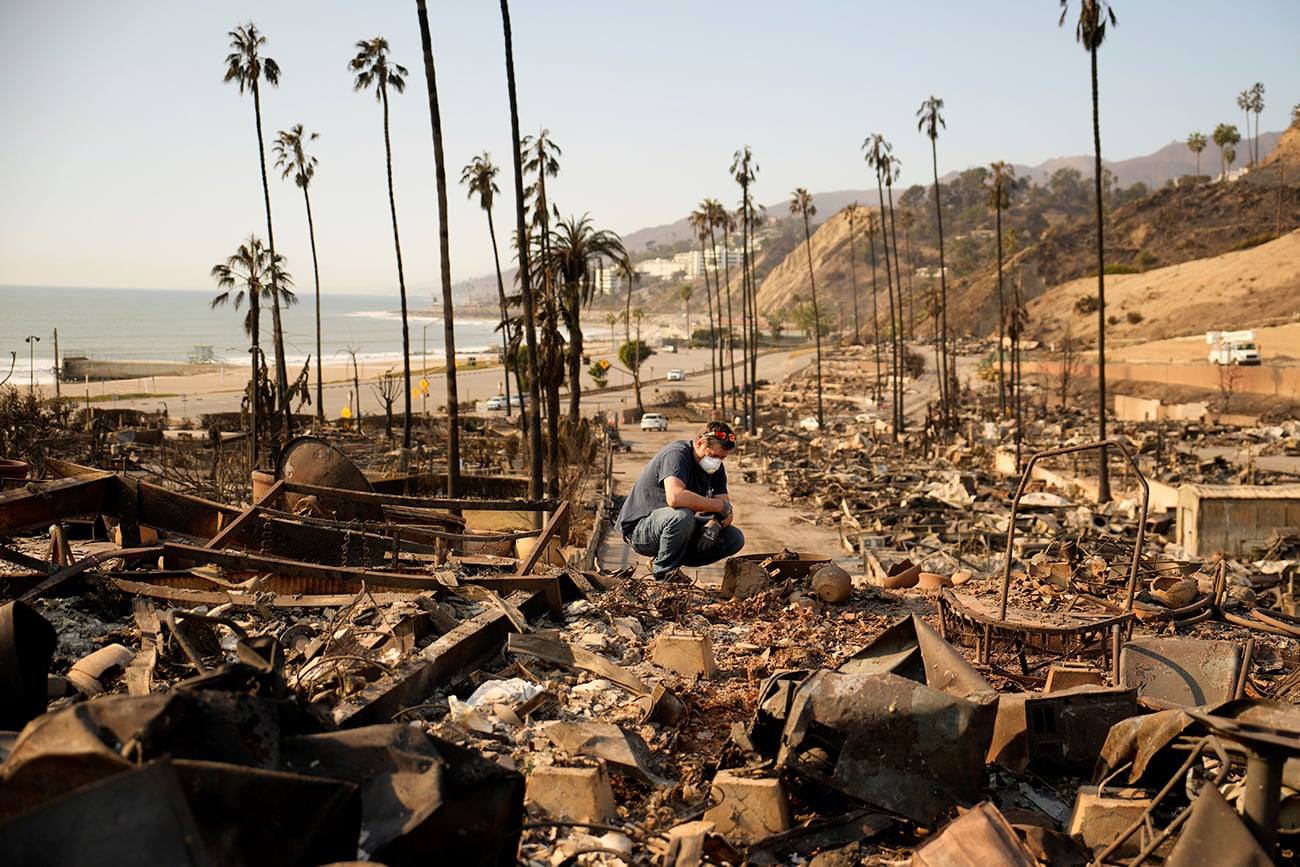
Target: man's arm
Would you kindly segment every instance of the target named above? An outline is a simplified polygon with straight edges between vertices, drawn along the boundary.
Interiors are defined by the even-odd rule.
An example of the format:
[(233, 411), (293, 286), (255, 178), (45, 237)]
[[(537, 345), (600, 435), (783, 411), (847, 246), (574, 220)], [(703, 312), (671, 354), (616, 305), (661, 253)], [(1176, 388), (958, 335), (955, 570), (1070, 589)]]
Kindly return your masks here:
[(668, 507), (677, 508), (686, 508), (696, 512), (717, 512), (730, 510), (727, 494), (712, 497), (706, 497), (688, 490), (683, 481), (675, 476), (666, 476), (663, 482)]

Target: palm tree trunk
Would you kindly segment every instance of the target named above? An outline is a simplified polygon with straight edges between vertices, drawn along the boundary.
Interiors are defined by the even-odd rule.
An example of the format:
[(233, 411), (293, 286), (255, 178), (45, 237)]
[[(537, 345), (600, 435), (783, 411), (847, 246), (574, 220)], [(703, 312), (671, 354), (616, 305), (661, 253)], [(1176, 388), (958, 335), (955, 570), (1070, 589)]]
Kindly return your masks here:
[(850, 259), (854, 322), (854, 344), (860, 345), (862, 340), (859, 310), (859, 292), (856, 271), (855, 232), (855, 218), (850, 218)]
[(885, 200), (883, 186), (883, 179), (878, 171), (878, 196), (881, 204), (880, 213), (880, 228), (885, 264), (891, 338), (892, 359), (890, 366), (893, 381), (891, 385), (891, 400), (893, 404), (891, 416), (892, 440), (897, 443), (899, 437), (898, 410), (898, 351), (894, 324), (896, 320), (892, 274), (889, 251), (887, 226), (885, 216)]
[(1000, 188), (995, 195), (999, 196), (995, 209), (997, 240), (997, 259), (998, 267), (997, 284), (999, 307), (998, 378), (999, 400), (999, 418), (1006, 418), (1007, 402), (1005, 384), (1006, 373), (1004, 364), (1005, 352), (1005, 340), (1007, 317), (1004, 293), (1003, 278), (1003, 251), (1001, 225)]
[(499, 304), (501, 315), (503, 381), (506, 400), (506, 415), (508, 419), (511, 415), (510, 394), (510, 369), (509, 348), (510, 342), (508, 314), (508, 308), (499, 256), (498, 246), (492, 217), (490, 209), (486, 211), (497, 279)]
[[(447, 479), (447, 496), (453, 499), (460, 497), (460, 473), (459, 418), (451, 270), (446, 176), (439, 103), (437, 92), (435, 68), (425, 0), (416, 0), (427, 83), (435, 164), (437, 198), (439, 219), (440, 269), (444, 326), (448, 428), (447, 453), (448, 468)], [(407, 361), (408, 379), (406, 386), (407, 416), (406, 433), (409, 441), (411, 391), (409, 379), (409, 357)]]
[(523, 171), (519, 144), (520, 134), (508, 0), (500, 0), (512, 134), (512, 155), (515, 175), (516, 213), (518, 241), (519, 275), (524, 313), (530, 399), (533, 407), (522, 409), (528, 424), (531, 463), (530, 470), (530, 498), (541, 499), (543, 487), (543, 460), (540, 418), (540, 396), (538, 370), (537, 341), (533, 294), (531, 285), (527, 233), (524, 206)]
[(260, 167), (263, 187), (269, 251), (273, 322), (273, 339), (276, 368), (276, 411), (284, 413), (285, 441), (292, 435), (292, 420), (285, 365), (279, 298), (280, 293), (272, 224), (272, 216), (260, 111), (260, 93), (256, 77), (252, 84), (254, 100)]
[[(713, 298), (709, 283), (707, 260), (707, 251), (705, 247), (705, 236), (701, 234), (702, 264), (704, 274), (710, 338), (709, 342), (710, 364), (710, 377), (712, 396), (710, 406), (716, 408), (718, 396), (717, 377), (717, 372), (713, 364), (715, 338), (713, 304)], [(715, 268), (715, 283), (716, 281), (716, 266)]]
[(803, 215), (805, 230), (805, 242), (809, 271), (813, 310), (816, 358), (817, 415), (819, 430), (824, 430), (825, 424), (822, 385), (822, 357), (820, 327), (820, 312), (817, 298), (811, 246), (809, 219), (806, 209)]
[(580, 421), (581, 377), (581, 365), (584, 343), (580, 320), (581, 312), (580, 289), (576, 289), (574, 297), (567, 300), (570, 306), (569, 316), (570, 342), (568, 363), (569, 383), (569, 418), (571, 423), (575, 425)]
[[(724, 390), (726, 389), (725, 380), (725, 373), (729, 369), (731, 373), (731, 381), (730, 392), (732, 417), (736, 414), (735, 394), (736, 390), (736, 384), (734, 348), (734, 338), (732, 298), (729, 276), (729, 256), (728, 254), (726, 272), (726, 311), (727, 319), (725, 339), (726, 347), (726, 355), (722, 366), (723, 370)], [(742, 230), (742, 267), (747, 266), (747, 245), (744, 239), (746, 230)], [(727, 400), (724, 394), (722, 409), (725, 415)]]
[[(1094, 160), (1096, 207), (1098, 270), (1098, 394), (1099, 442), (1104, 443), (1107, 435), (1106, 414), (1107, 407), (1106, 396), (1105, 314), (1104, 253), (1104, 213), (1102, 197), (1102, 165), (1099, 114), (1097, 63), (1097, 47), (1094, 43), (1090, 49), (1094, 144), (1095, 156)], [(1111, 499), (1109, 479), (1107, 448), (1100, 448), (1098, 490), (1099, 501), (1104, 504)]]
[(889, 202), (890, 232), (893, 242), (895, 276), (897, 285), (898, 307), (897, 341), (898, 345), (897, 382), (897, 403), (898, 429), (901, 434), (905, 429), (906, 422), (903, 404), (903, 378), (906, 368), (906, 347), (905, 343), (902, 274), (898, 258), (898, 249), (894, 205), (892, 197), (892, 181), (888, 176), (886, 186)]
[(750, 330), (751, 344), (751, 351), (748, 357), (749, 370), (748, 375), (748, 402), (747, 425), (748, 433), (752, 435), (756, 433), (756, 427), (758, 422), (757, 403), (757, 364), (759, 352), (758, 341), (759, 336), (757, 298), (758, 285), (755, 276), (751, 274), (750, 285), (750, 304), (749, 308), (751, 324)]
[[(538, 166), (538, 213), (540, 217), (540, 250), (541, 262), (540, 275), (543, 282), (542, 295), (551, 308), (551, 315), (544, 318), (544, 330), (548, 344), (548, 353), (553, 346), (558, 352), (559, 341), (558, 328), (560, 303), (557, 299), (553, 285), (554, 275), (550, 257), (549, 214), (545, 185), (545, 167)], [(549, 363), (546, 387), (547, 417), (546, 443), (547, 471), (546, 488), (548, 496), (558, 497), (560, 464), (559, 419), (559, 385), (551, 376), (554, 370)], [(540, 163), (545, 163), (540, 136), (538, 146)]]
[(325, 414), (323, 402), (323, 374), (320, 293), (320, 285), (318, 259), (314, 235), (314, 226), (307, 187), (303, 186), (303, 190), (309, 229), (309, 237), (312, 256), (315, 288), (316, 359), (316, 401), (317, 407), (316, 418), (319, 424), (323, 424), (325, 420)]
[(395, 202), (391, 153), (391, 142), (389, 126), (389, 108), (385, 88), (381, 86), (381, 100), (383, 108), (383, 122), (388, 190), (390, 202), (390, 212), (393, 231), (399, 288), (402, 335), (404, 383), (404, 405), (403, 448), (409, 449), (411, 444), (412, 413), (411, 404), (410, 348), (407, 300)]
[(940, 347), (943, 363), (939, 378), (940, 398), (943, 405), (943, 417), (948, 427), (952, 427), (953, 413), (953, 383), (950, 377), (949, 356), (949, 332), (947, 318), (947, 302), (946, 273), (941, 198), (941, 190), (937, 168), (937, 141), (932, 137), (932, 166), (934, 178), (934, 193), (938, 234), (940, 278), (939, 319), (941, 329)]
[(873, 325), (873, 339), (875, 366), (876, 370), (873, 397), (878, 411), (881, 395), (881, 380), (882, 374), (880, 350), (879, 313), (875, 245), (874, 244), (875, 234), (874, 228), (869, 236), (872, 275)]
[(1021, 466), (1021, 450), (1023, 438), (1022, 399), (1022, 360), (1018, 345), (1024, 324), (1021, 319), (1022, 314), (1019, 276), (1013, 282), (1014, 326), (1011, 343), (1012, 389), (1015, 422), (1016, 468), (1018, 473)]
[(914, 340), (915, 338), (915, 291), (913, 283), (913, 275), (915, 270), (914, 261), (910, 244), (910, 223), (911, 211), (904, 213), (910, 219), (904, 220), (904, 229), (905, 245), (909, 262), (909, 268), (907, 274), (910, 324), (909, 325), (909, 333)]

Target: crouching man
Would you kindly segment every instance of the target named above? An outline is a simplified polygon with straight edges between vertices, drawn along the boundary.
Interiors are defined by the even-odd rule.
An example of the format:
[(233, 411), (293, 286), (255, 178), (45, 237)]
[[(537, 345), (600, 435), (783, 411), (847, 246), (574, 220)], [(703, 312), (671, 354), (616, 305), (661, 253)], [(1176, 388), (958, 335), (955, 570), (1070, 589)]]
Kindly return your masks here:
[(744, 534), (733, 525), (734, 515), (728, 491), (724, 462), (735, 446), (736, 438), (731, 426), (717, 421), (705, 423), (693, 440), (679, 440), (668, 444), (648, 462), (623, 505), (617, 521), (625, 540), (636, 553), (653, 559), (652, 570), (656, 580), (676, 579), (679, 567), (705, 566), (737, 554), (744, 546)]

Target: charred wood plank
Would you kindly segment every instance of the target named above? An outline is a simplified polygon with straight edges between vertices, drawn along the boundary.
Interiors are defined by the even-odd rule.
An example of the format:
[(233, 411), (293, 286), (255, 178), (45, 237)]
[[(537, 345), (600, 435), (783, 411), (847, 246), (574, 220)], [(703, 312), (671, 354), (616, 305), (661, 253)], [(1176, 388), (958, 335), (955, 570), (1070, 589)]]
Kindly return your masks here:
[[(462, 623), (421, 651), (422, 662), (392, 683), (371, 683), (363, 693), (372, 700), (357, 709), (336, 710), (335, 719), (342, 729), (390, 722), (406, 707), (420, 703), (441, 685), (450, 682), (455, 676), (466, 672), (483, 658), (499, 651), (512, 629), (509, 619), (500, 610), (488, 610)], [(528, 595), (514, 594), (509, 601), (528, 618), (537, 618), (545, 609), (544, 593), (539, 591)]]
[[(216, 606), (226, 604), (242, 607), (266, 606), (272, 608), (336, 608), (345, 606), (356, 600), (356, 593), (320, 594), (294, 593), (256, 594), (234, 591), (219, 591), (195, 589), (187, 582), (174, 580), (174, 573), (160, 575), (131, 573), (131, 578), (124, 577), (126, 573), (112, 573), (106, 576), (111, 583), (123, 592), (179, 604)], [(369, 594), (379, 606), (387, 605), (414, 598), (410, 593), (385, 592), (373, 592)]]
[(282, 493), (284, 484), (283, 480), (278, 480), (269, 488), (261, 498), (248, 509), (207, 542), (204, 547), (219, 549), (224, 545), (227, 540), (242, 530), (265, 505), (274, 502)]
[(41, 574), (47, 575), (55, 568), (54, 564), (22, 553), (4, 545), (0, 545), (0, 560), (4, 560)]
[(89, 556), (72, 565), (58, 570), (37, 585), (18, 597), (19, 601), (28, 601), (39, 596), (67, 580), (83, 573), (105, 561), (113, 559), (137, 559), (141, 557), (156, 555), (164, 549), (160, 546), (129, 549), (112, 549)]
[(340, 589), (360, 590), (362, 586), (399, 588), (413, 590), (437, 589), (441, 584), (437, 578), (423, 574), (386, 572), (375, 570), (342, 566), (330, 566), (260, 554), (217, 551), (200, 546), (167, 541), (162, 547), (165, 568), (178, 569), (184, 561), (195, 564), (212, 564), (235, 570), (332, 579), (338, 582)]
[(521, 575), (530, 574), (545, 551), (549, 542), (556, 534), (559, 528), (567, 525), (570, 506), (569, 500), (561, 502), (543, 528), (535, 546), (529, 556), (518, 566), (517, 573)]

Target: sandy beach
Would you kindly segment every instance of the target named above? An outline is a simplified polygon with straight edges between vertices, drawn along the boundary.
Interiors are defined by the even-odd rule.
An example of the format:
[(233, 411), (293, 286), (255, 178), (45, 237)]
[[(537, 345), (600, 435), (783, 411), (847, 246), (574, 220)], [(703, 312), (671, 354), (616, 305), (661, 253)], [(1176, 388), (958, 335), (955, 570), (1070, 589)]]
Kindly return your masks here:
[[(214, 366), (212, 372), (185, 376), (162, 376), (62, 385), (62, 395), (99, 408), (129, 408), (149, 412), (165, 411), (174, 424), (183, 424), (182, 418), (197, 424), (202, 414), (237, 411), (250, 372), (248, 367)], [(472, 367), (463, 359), (457, 373), (457, 395), (463, 411), (475, 412), (475, 405), (505, 391), (505, 375), (502, 366), (477, 356)], [(690, 375), (708, 370), (709, 352), (704, 348), (671, 353), (660, 350), (645, 362), (642, 369), (643, 387), (651, 389), (668, 386), (664, 380), (669, 369), (680, 367)], [(322, 369), (325, 418), (339, 420), (353, 393), (353, 369), (350, 361), (327, 362)], [(445, 367), (431, 358), (427, 374), (421, 367), (421, 359), (412, 357), (413, 387), (423, 378), (428, 382), (427, 395), (412, 398), (414, 412), (436, 412), (445, 405), (446, 388)], [(387, 370), (394, 369), (400, 379), (402, 367), (360, 362), (357, 371), (360, 382), (361, 411), (367, 416), (382, 414), (384, 407), (374, 384)], [(587, 354), (593, 362), (604, 358), (611, 362), (609, 386), (632, 386), (631, 375), (622, 370), (607, 341), (589, 345)], [(593, 412), (625, 405), (627, 398), (606, 394), (583, 399)], [(310, 390), (315, 401), (315, 376), (312, 372)], [(393, 408), (399, 412), (404, 401), (400, 395)], [(589, 377), (584, 377), (584, 388), (595, 387)], [(314, 414), (314, 404), (297, 411)]]

